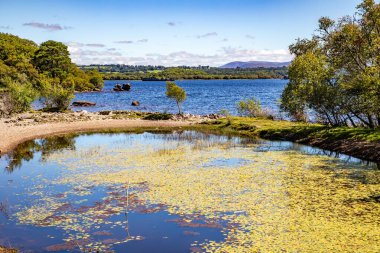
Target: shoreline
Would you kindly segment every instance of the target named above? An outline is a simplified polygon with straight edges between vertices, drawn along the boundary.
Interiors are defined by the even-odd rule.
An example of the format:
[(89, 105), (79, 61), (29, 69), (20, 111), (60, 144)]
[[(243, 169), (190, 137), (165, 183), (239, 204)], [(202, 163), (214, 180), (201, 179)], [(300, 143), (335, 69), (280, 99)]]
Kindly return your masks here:
[(236, 117), (231, 124), (227, 124), (227, 120), (223, 118), (220, 119), (194, 115), (188, 118), (179, 118), (174, 115), (168, 120), (151, 120), (141, 119), (147, 114), (141, 114), (131, 111), (114, 111), (109, 114), (75, 112), (65, 113), (28, 113), (14, 116), (7, 119), (6, 118), (0, 119), (0, 156), (9, 153), (20, 144), (29, 140), (63, 134), (77, 133), (100, 132), (152, 130), (169, 130), (182, 129), (211, 132), (218, 134), (242, 136), (260, 138), (268, 140), (277, 140), (294, 142), (334, 152), (351, 156), (359, 159), (376, 163), (380, 165), (380, 140), (376, 140), (370, 141), (346, 135), (344, 138), (337, 138), (331, 133), (337, 129), (310, 124), (305, 124), (286, 121), (277, 121), (261, 119), (243, 118)]
[[(91, 132), (105, 132), (111, 130), (123, 130), (145, 128), (158, 129), (173, 128), (180, 128), (191, 125), (200, 121), (201, 120), (148, 120), (129, 118), (112, 118), (104, 116), (93, 117), (96, 115), (92, 113), (86, 113), (86, 115), (79, 113), (70, 113), (73, 117), (67, 120), (62, 119), (68, 114), (64, 114), (58, 115), (62, 117), (57, 119), (57, 114), (48, 115), (52, 118), (44, 122), (36, 122), (36, 118), (33, 118), (34, 114), (19, 115), (15, 118), (7, 119), (0, 119), (0, 156), (9, 153), (18, 145), (29, 140), (62, 134)], [(24, 123), (19, 123), (23, 121), (27, 121)]]

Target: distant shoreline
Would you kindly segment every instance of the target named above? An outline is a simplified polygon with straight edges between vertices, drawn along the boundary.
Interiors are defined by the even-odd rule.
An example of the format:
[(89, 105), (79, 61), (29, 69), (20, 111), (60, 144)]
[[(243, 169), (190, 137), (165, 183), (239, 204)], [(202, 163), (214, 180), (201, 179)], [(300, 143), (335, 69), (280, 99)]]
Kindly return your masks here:
[(158, 79), (108, 79), (104, 78), (104, 81), (114, 81), (118, 80), (129, 81), (153, 81), (157, 82), (164, 81), (180, 81), (185, 80), (183, 81), (200, 80), (210, 81), (219, 80), (288, 80), (288, 78), (227, 78), (229, 79), (221, 78), (209, 78), (211, 79), (203, 78), (199, 78), (197, 79), (193, 78), (185, 79), (187, 78), (179, 79), (162, 79), (164, 80)]

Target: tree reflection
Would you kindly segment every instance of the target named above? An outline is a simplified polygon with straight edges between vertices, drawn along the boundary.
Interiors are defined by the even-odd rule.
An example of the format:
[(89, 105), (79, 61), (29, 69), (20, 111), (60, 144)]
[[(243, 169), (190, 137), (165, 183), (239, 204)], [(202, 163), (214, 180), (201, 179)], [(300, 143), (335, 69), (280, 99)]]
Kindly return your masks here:
[(41, 159), (44, 161), (51, 154), (66, 149), (75, 150), (75, 138), (79, 135), (66, 135), (64, 136), (59, 136), (46, 138), (44, 139), (27, 141), (17, 146), (8, 156), (9, 162), (5, 169), (8, 173), (12, 173), (14, 170), (19, 169), (24, 161), (28, 161), (32, 160), (37, 152), (41, 152)]

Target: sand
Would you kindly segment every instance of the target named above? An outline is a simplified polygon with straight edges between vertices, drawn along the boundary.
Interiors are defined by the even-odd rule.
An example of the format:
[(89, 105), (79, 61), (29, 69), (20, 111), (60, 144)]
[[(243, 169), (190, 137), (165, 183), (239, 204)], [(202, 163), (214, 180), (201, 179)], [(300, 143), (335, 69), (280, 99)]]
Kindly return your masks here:
[(134, 128), (145, 127), (158, 127), (162, 128), (169, 127), (181, 127), (190, 125), (197, 122), (193, 120), (184, 120), (180, 121), (176, 120), (154, 121), (138, 119), (114, 119), (109, 117), (89, 114), (84, 115), (78, 114), (72, 114), (68, 116), (66, 115), (56, 116), (58, 115), (45, 115), (46, 120), (41, 120), (41, 114), (36, 119), (35, 115), (22, 115), (16, 116), (10, 119), (0, 119), (0, 154), (4, 154), (9, 152), (22, 142), (29, 140), (58, 134), (84, 132), (93, 131), (110, 130)]

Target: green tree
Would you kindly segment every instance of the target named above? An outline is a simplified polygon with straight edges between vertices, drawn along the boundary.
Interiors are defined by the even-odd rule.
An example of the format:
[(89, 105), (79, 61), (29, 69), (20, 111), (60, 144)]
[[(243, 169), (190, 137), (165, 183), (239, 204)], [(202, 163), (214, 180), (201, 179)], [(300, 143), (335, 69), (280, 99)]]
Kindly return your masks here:
[(103, 88), (104, 84), (103, 78), (101, 74), (96, 70), (91, 70), (85, 73), (89, 76), (89, 82), (93, 85), (95, 89), (101, 90)]
[(301, 39), (289, 47), (291, 53), (296, 56), (289, 68), (289, 83), (282, 95), (281, 108), (295, 118), (300, 119), (304, 117), (310, 109), (321, 122), (334, 126), (342, 125), (376, 127), (380, 125), (380, 22), (380, 4), (376, 4), (374, 0), (364, 0), (357, 8), (358, 10), (354, 17), (345, 17), (336, 22), (326, 17), (322, 17), (319, 21), (319, 27), (315, 36), (311, 39)]
[[(67, 109), (73, 97), (74, 97), (75, 81), (79, 83), (80, 77), (76, 71), (79, 71), (75, 65), (71, 63), (67, 46), (60, 42), (53, 41), (49, 40), (41, 44), (39, 48), (36, 52), (33, 61), (36, 67), (46, 78), (44, 78), (45, 84), (42, 94), (45, 99), (45, 105), (51, 110), (63, 111)], [(83, 72), (84, 80), (86, 76)], [(83, 83), (87, 82), (85, 79)]]
[(64, 80), (70, 72), (72, 65), (67, 46), (60, 42), (50, 40), (41, 44), (39, 48), (36, 52), (33, 60), (36, 67), (39, 71), (45, 74), (49, 77), (54, 78), (59, 78), (60, 80)]
[(41, 84), (39, 80), (40, 76), (38, 72), (34, 67), (31, 61), (38, 47), (34, 42), (9, 34), (0, 33), (0, 92), (7, 93), (2, 96), (6, 105), (0, 113), (5, 115), (13, 113), (17, 113), (25, 111), (29, 109), (31, 104), (39, 95), (41, 88)]
[(174, 82), (169, 81), (167, 82), (166, 83), (166, 96), (171, 99), (172, 99), (176, 102), (178, 109), (178, 114), (181, 114), (181, 109), (180, 105), (185, 101), (186, 97), (186, 92)]

